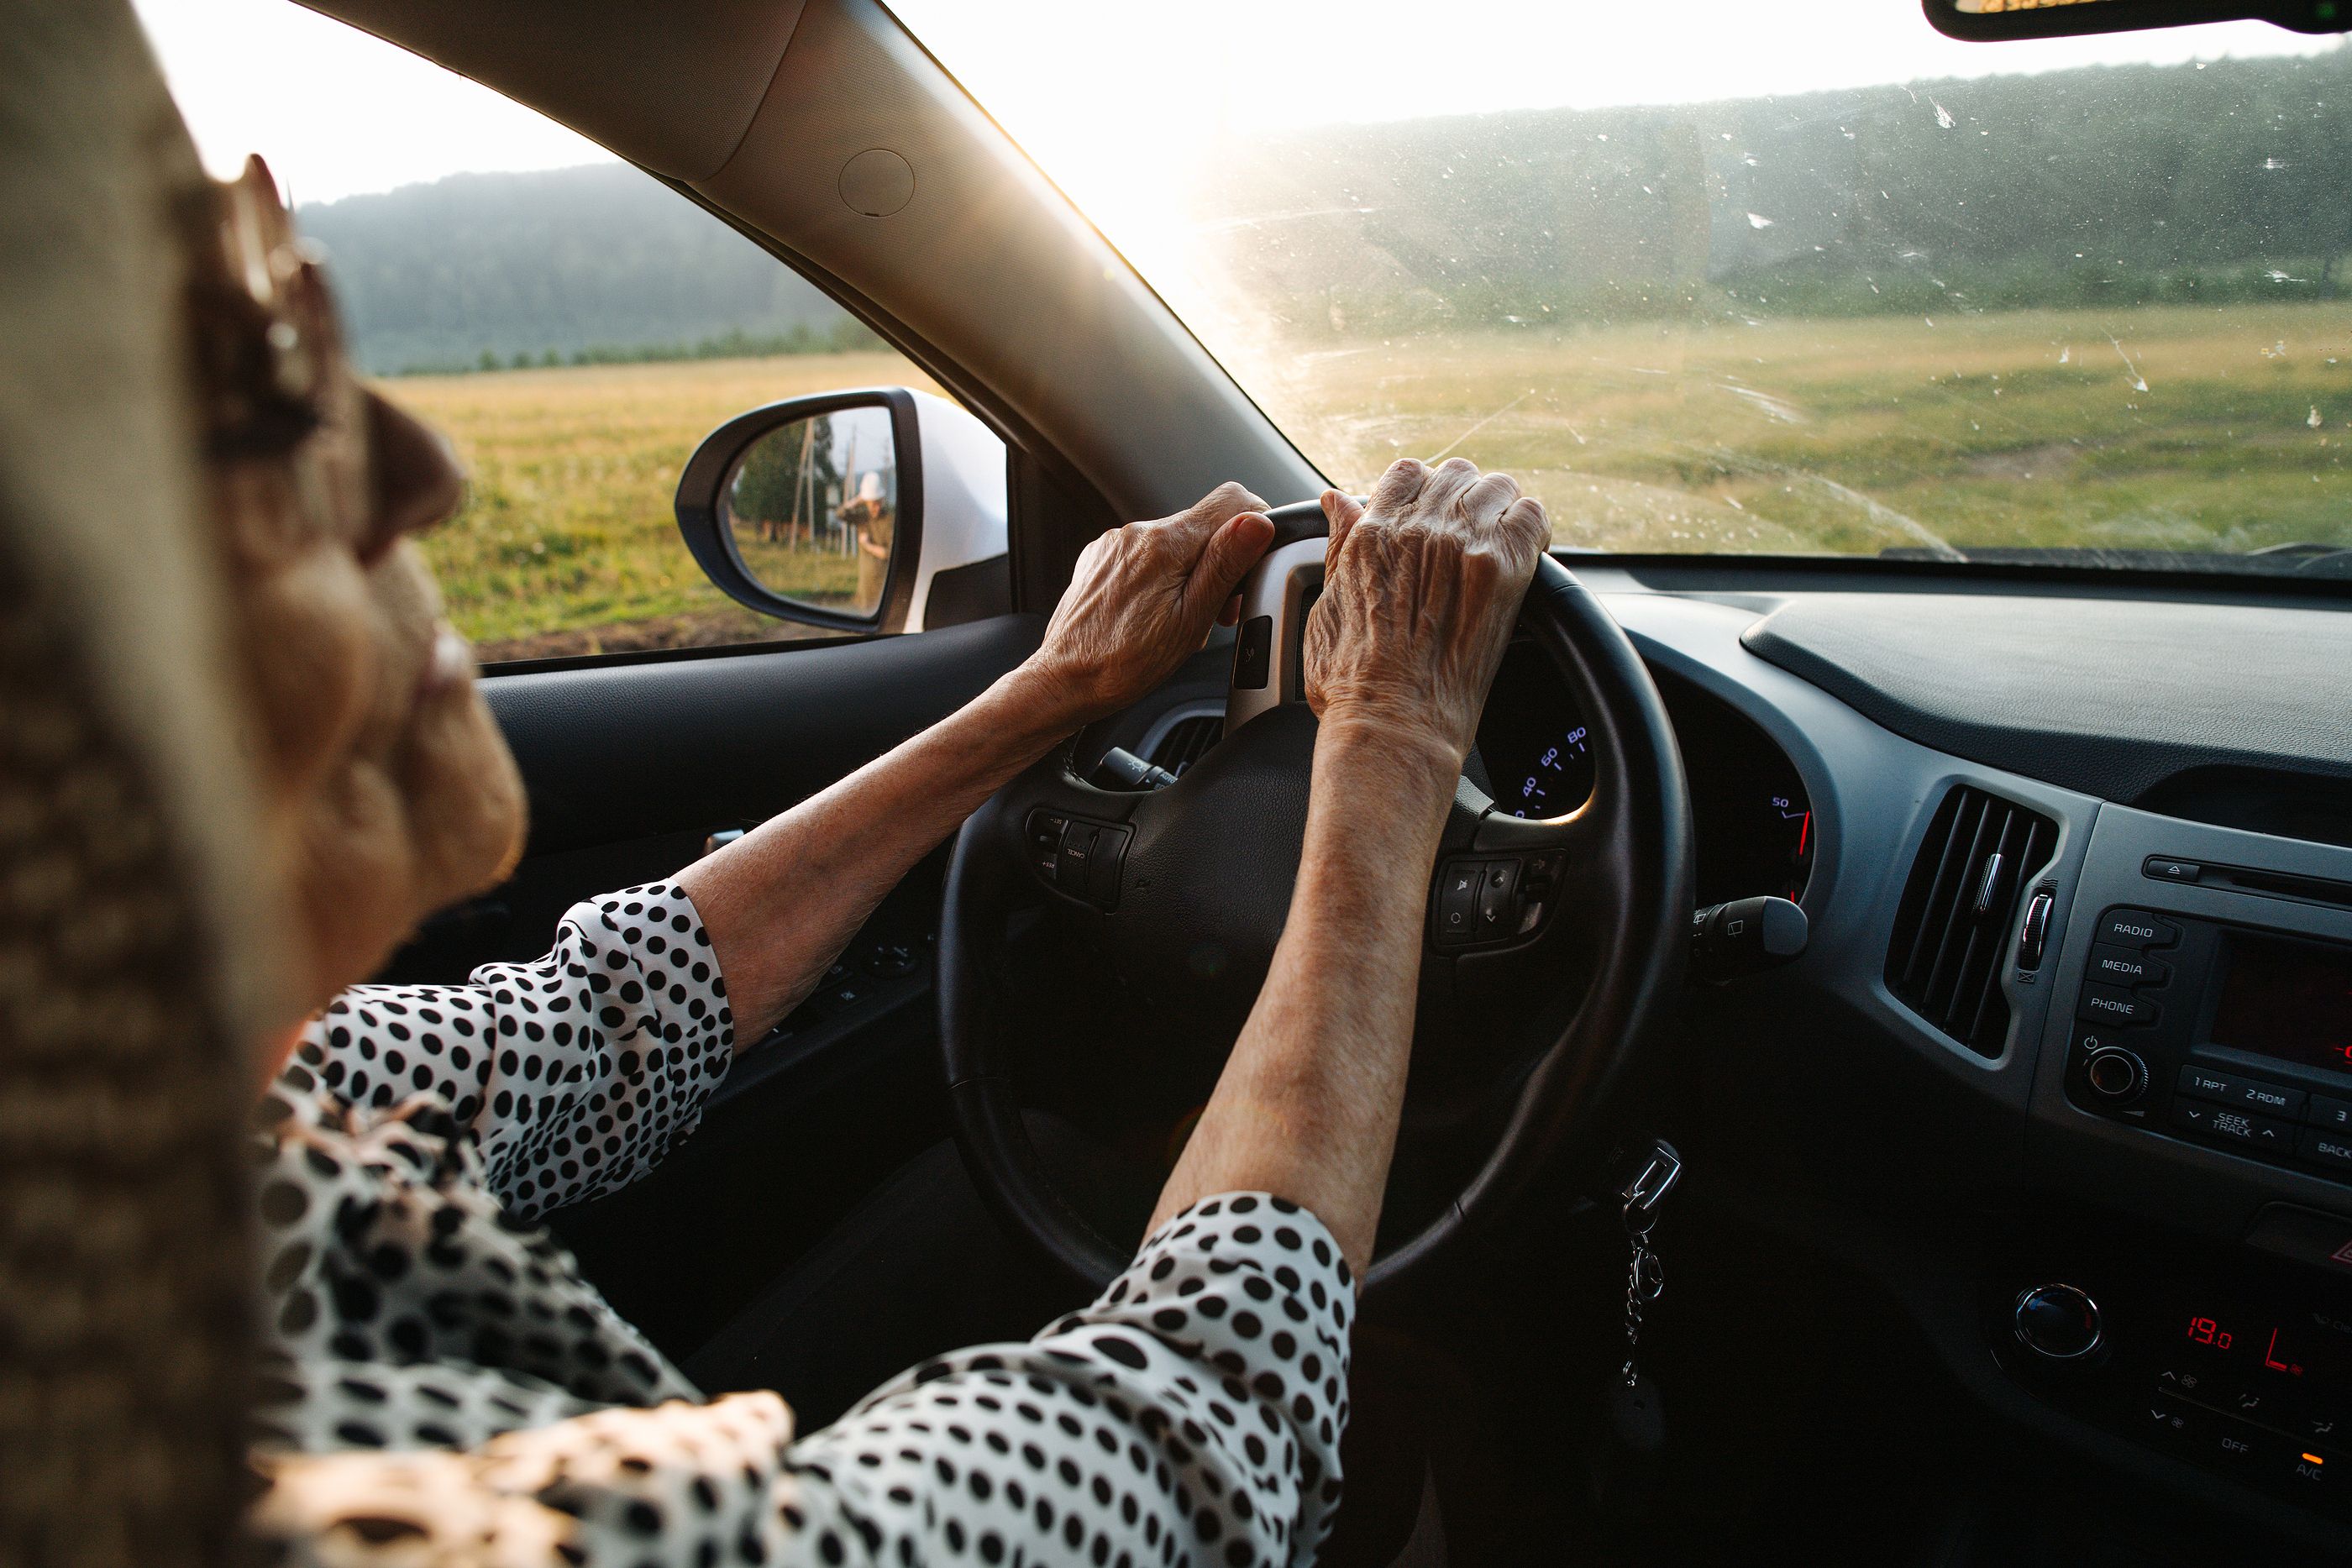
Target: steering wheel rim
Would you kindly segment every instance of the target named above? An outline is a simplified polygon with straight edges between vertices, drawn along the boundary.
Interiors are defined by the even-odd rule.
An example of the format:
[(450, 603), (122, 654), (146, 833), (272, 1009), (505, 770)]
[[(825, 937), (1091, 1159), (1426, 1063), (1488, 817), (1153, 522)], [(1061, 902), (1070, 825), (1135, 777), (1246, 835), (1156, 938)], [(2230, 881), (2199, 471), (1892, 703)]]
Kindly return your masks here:
[[(1239, 927), (1228, 985), (1254, 995), (1287, 908), (1304, 822), (1315, 723), (1303, 702), (1286, 702), (1250, 692), (1251, 715), (1175, 785), (1150, 794), (1100, 791), (1074, 777), (1068, 744), (994, 795), (959, 833), (945, 882), (937, 982), (942, 1054), (956, 1134), (970, 1172), (996, 1218), (1064, 1270), (1097, 1290), (1127, 1265), (1137, 1243), (1106, 1237), (1056, 1187), (1026, 1130), (999, 1012), (997, 948), (1013, 909), (1045, 899), (1031, 832), (1040, 812), (1057, 812), (1126, 831), (1112, 910), (1080, 911), (1113, 934), (1132, 926), (1139, 954), (1231, 915)], [(1555, 912), (1521, 947), (1522, 954), (1561, 940), (1589, 944), (1591, 981), (1571, 1016), (1536, 1055), (1494, 1148), (1456, 1198), (1415, 1237), (1374, 1260), (1364, 1289), (1381, 1291), (1426, 1269), (1463, 1237), (1496, 1220), (1561, 1150), (1586, 1140), (1682, 977), (1692, 896), (1693, 852), (1688, 792), (1671, 722), (1640, 656), (1603, 604), (1553, 557), (1544, 557), (1519, 612), (1519, 629), (1549, 656), (1593, 730), (1596, 781), (1591, 800), (1568, 817), (1535, 823), (1503, 815), (1465, 779), (1449, 819), (1438, 858), (1555, 849), (1569, 856)], [(1295, 649), (1297, 622), (1312, 599), (1268, 571), (1286, 546), (1324, 534), (1319, 507), (1278, 510), (1276, 547), (1244, 587), (1245, 627), (1254, 608), (1268, 611), (1275, 648)], [(1215, 880), (1219, 859), (1252, 870), (1205, 900), (1187, 883)], [(1448, 956), (1425, 943), (1423, 974)], [(1481, 955), (1454, 954), (1457, 968)]]

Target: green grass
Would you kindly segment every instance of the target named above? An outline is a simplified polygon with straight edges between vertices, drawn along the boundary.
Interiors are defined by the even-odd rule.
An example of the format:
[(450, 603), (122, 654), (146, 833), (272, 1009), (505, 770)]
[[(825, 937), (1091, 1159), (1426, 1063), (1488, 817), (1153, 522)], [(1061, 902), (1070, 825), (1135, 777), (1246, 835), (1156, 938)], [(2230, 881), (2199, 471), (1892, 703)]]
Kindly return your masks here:
[[(845, 387), (892, 383), (936, 391), (929, 379), (898, 354), (883, 351), (397, 378), (384, 390), (450, 435), (468, 473), (467, 498), (457, 517), (423, 540), (455, 625), (475, 641), (484, 661), (646, 646), (699, 644), (803, 634), (734, 604), (707, 580), (679, 539), (672, 507), (678, 473), (700, 439), (724, 420), (766, 402)], [(835, 566), (812, 561), (805, 580), (779, 567), (772, 585), (782, 591), (835, 592)]]
[[(1454, 452), (1513, 473), (1549, 507), (1558, 543), (1622, 550), (1858, 552), (1928, 543), (2242, 550), (2305, 538), (2352, 545), (2352, 305), (2316, 302), (1991, 314), (1459, 333), (1293, 350), (1269, 344), (1262, 367), (1240, 366), (1243, 382), (1336, 482), (1362, 488), (1396, 455)], [(670, 508), (677, 476), (698, 440), (723, 419), (768, 400), (853, 384), (930, 384), (897, 355), (871, 353), (401, 378), (389, 390), (453, 435), (472, 476), (465, 511), (425, 542), (455, 621), (491, 658), (794, 634), (728, 601), (704, 580), (678, 540)], [(779, 588), (829, 597), (854, 585), (854, 560), (808, 557)]]
[(1548, 503), (1558, 543), (1625, 550), (1871, 551), (1937, 539), (1971, 546), (2074, 546), (2241, 550), (2303, 538), (2352, 544), (2344, 448), (2352, 436), (2352, 307), (2335, 303), (2068, 311), (1476, 333), (1368, 343), (1289, 361), (1259, 389), (1269, 411), (1339, 483), (1362, 486), (1393, 456), (1452, 451), (1513, 474)]

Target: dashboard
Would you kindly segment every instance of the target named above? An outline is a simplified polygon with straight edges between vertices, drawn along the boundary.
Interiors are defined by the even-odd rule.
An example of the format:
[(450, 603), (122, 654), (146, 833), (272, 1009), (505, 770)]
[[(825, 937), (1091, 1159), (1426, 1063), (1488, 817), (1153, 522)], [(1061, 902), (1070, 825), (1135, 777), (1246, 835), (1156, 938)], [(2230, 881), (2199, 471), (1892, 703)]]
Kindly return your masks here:
[[(1885, 1293), (1948, 1376), (1980, 1408), (2162, 1495), (2340, 1552), (2352, 1546), (2352, 605), (2165, 582), (2105, 591), (2044, 580), (1723, 562), (1570, 560), (1643, 655), (1675, 725), (1691, 790), (1699, 905), (1769, 894), (1801, 903), (1811, 927), (1802, 956), (1774, 972), (1688, 990), (1668, 1049), (1679, 1077), (1657, 1119), (1690, 1158), (1684, 1188), (1797, 1255), (1824, 1258)], [(1597, 737), (1538, 648), (1522, 641), (1507, 651), (1481, 720), (1469, 774), (1504, 812), (1547, 819), (1575, 810), (1595, 789)]]
[(1776, 756), (1789, 763), (1811, 818), (1803, 874), (1813, 943), (1798, 963), (1695, 1014), (1696, 1124), (1747, 1150), (1739, 1178), (1759, 1225), (1825, 1227), (1844, 1260), (1904, 1301), (1950, 1374), (1986, 1406), (2160, 1489), (2341, 1550), (2352, 1540), (2352, 703), (2336, 672), (2352, 665), (2352, 614), (2332, 610), (2022, 592), (1662, 591), (1660, 577), (1589, 572), (1653, 669), (1684, 739), (1703, 863), (1769, 865)]

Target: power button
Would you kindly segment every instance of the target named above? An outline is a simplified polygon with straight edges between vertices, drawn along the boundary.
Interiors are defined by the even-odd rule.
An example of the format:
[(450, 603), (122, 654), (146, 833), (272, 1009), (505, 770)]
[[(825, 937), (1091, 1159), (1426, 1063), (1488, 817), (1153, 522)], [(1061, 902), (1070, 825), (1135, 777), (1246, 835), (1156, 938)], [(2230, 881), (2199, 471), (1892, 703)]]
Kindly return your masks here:
[(2134, 1052), (2119, 1047), (2108, 1046), (2094, 1051), (2084, 1065), (2085, 1082), (2094, 1094), (2109, 1104), (2123, 1104), (2137, 1098), (2147, 1086), (2147, 1073), (2144, 1061)]

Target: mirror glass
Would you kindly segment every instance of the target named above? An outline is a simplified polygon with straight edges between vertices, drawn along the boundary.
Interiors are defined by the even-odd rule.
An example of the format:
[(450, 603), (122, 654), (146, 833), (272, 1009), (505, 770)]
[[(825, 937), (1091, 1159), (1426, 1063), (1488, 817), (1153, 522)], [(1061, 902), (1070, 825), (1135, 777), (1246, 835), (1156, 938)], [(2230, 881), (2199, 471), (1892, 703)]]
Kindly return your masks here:
[(744, 566), (763, 587), (782, 597), (835, 612), (863, 616), (877, 612), (887, 581), (898, 506), (898, 478), (889, 408), (870, 406), (844, 409), (781, 425), (758, 438), (741, 457), (726, 487), (725, 520)]

